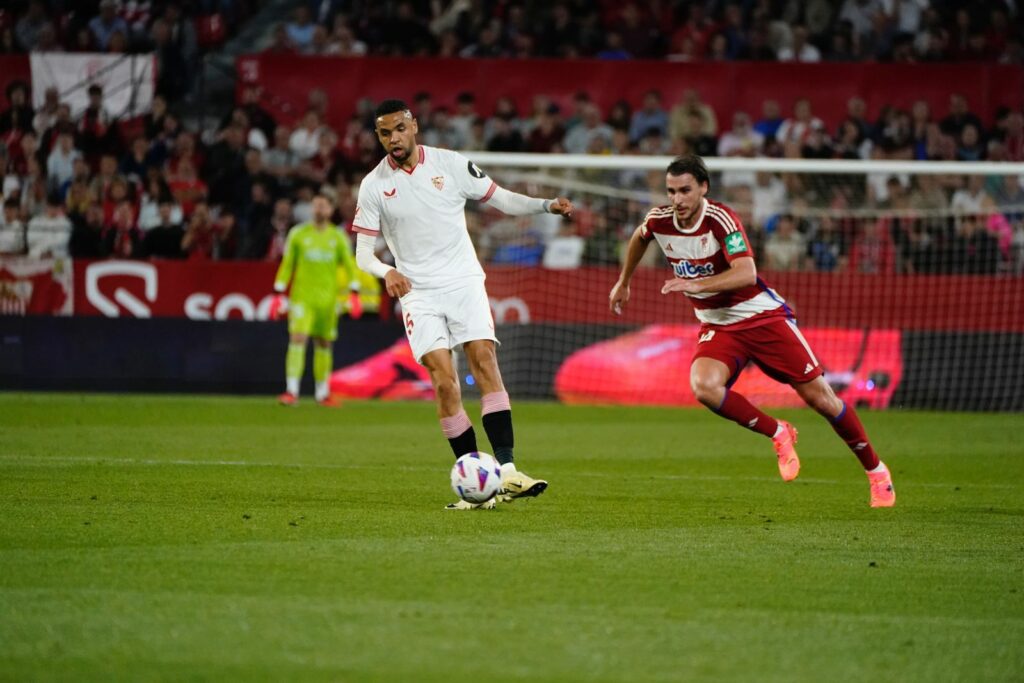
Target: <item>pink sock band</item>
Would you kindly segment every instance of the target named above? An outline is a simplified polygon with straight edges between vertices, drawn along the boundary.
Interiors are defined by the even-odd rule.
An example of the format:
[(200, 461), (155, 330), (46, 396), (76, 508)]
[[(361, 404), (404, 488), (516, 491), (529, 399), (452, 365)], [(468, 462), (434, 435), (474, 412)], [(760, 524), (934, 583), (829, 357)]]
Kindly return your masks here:
[(439, 418), (442, 430), (446, 438), (455, 438), (461, 435), (471, 428), (472, 424), (464, 410), (455, 416)]
[(482, 396), (482, 415), (486, 415), (492, 413), (511, 409), (509, 397), (506, 391), (490, 393)]

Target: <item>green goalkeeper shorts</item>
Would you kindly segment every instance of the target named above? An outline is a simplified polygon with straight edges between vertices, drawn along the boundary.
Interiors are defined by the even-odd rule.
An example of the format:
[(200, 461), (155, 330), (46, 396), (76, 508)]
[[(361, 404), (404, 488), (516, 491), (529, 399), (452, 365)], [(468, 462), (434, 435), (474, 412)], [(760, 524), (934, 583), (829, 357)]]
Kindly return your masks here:
[(332, 341), (337, 338), (338, 316), (336, 304), (314, 306), (302, 302), (294, 301), (290, 303), (288, 316), (289, 322), (288, 328), (290, 334), (299, 334)]

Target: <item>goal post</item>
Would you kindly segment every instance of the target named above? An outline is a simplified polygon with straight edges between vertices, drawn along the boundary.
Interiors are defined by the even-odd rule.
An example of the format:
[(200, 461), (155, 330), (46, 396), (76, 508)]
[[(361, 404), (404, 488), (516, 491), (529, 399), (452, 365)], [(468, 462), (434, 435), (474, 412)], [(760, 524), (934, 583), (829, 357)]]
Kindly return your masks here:
[[(760, 274), (793, 308), (803, 333), (826, 369), (826, 377), (843, 398), (861, 406), (972, 410), (1024, 410), (1024, 163), (708, 158), (712, 198), (729, 204), (741, 218), (753, 244)], [(624, 244), (651, 207), (665, 204), (664, 174), (671, 157), (465, 153), (504, 187), (539, 197), (568, 196), (578, 208), (572, 222), (548, 215), (514, 218), (472, 202), (467, 205), (470, 231), (488, 275), (488, 288), (500, 338), (502, 371), (513, 395), (597, 404), (696, 405), (688, 381), (690, 357), (697, 342), (698, 326), (689, 303), (680, 295), (661, 296), (660, 285), (672, 275), (656, 245), (651, 246), (633, 280), (630, 303), (621, 318), (608, 311), (607, 296), (618, 275)], [(751, 366), (737, 385), (756, 402), (769, 407), (799, 405), (798, 397)]]

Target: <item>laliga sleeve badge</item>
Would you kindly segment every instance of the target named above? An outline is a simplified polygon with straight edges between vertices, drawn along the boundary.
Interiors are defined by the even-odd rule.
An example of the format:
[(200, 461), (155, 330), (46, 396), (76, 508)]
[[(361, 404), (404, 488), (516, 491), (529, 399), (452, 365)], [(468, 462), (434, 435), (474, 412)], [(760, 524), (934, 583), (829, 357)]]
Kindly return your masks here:
[(470, 175), (476, 178), (481, 179), (487, 177), (485, 173), (480, 169), (470, 160), (468, 163), (468, 171)]

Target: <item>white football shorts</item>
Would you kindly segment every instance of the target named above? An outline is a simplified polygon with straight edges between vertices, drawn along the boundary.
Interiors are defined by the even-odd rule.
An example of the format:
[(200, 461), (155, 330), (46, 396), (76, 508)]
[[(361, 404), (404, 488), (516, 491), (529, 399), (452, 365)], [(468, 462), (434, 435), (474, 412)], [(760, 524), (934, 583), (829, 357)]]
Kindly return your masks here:
[(491, 340), (497, 342), (493, 318), (483, 279), (474, 278), (458, 285), (442, 289), (420, 290), (413, 289), (401, 299), (403, 321), (413, 354), (418, 363), (430, 351), (441, 349), (452, 350), (468, 341), (481, 340)]

